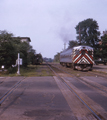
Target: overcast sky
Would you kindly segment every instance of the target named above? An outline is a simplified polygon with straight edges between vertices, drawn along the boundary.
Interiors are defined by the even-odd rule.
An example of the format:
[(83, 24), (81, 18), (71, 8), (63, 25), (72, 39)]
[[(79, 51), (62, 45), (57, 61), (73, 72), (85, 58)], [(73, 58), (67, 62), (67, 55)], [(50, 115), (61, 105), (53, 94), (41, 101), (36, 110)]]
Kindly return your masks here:
[(97, 21), (99, 26), (99, 30), (101, 33), (106, 30), (107, 30), (107, 0), (0, 0), (0, 30), (6, 30), (9, 32), (13, 33), (16, 38), (17, 36), (24, 37), (30, 37), (31, 41), (31, 46), (35, 49), (37, 53), (40, 53), (45, 57), (53, 58), (56, 53), (62, 51), (64, 47), (64, 43), (66, 43), (68, 47), (68, 41), (71, 40), (76, 40), (76, 32), (75, 28), (78, 23), (89, 18), (93, 18), (92, 19)]

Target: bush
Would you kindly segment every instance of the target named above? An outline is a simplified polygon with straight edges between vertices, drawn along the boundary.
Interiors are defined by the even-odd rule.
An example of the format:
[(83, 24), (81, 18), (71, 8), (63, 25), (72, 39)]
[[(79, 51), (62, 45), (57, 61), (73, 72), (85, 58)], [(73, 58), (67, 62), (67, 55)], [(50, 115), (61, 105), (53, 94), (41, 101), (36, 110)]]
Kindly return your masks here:
[(17, 67), (9, 67), (8, 69), (8, 73), (16, 73), (17, 71)]

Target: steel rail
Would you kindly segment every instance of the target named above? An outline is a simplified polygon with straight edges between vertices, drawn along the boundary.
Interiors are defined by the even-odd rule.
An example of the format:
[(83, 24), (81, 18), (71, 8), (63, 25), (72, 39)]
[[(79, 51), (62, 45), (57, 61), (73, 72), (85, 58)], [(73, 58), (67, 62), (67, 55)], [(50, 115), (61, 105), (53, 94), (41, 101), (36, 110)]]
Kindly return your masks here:
[[(91, 72), (90, 70), (88, 73), (88, 74), (92, 74), (98, 76), (103, 77), (107, 79), (107, 74), (103, 73), (102, 74), (95, 71)], [(93, 74), (93, 72), (94, 72), (94, 73)]]
[(106, 93), (107, 93), (107, 91), (106, 91), (99, 87), (90, 83), (86, 81), (81, 78), (75, 78), (78, 80), (84, 81), (86, 83), (102, 91)]
[(1, 105), (10, 94), (16, 89), (25, 78), (23, 78), (23, 79), (19, 81), (6, 92), (0, 97), (1, 102), (0, 100), (0, 107)]
[(98, 120), (102, 120), (101, 119), (90, 107), (86, 104), (84, 100), (82, 100), (72, 88), (59, 76), (49, 65), (48, 66), (54, 73), (64, 84), (68, 87), (70, 91), (72, 91), (81, 102), (87, 107)]

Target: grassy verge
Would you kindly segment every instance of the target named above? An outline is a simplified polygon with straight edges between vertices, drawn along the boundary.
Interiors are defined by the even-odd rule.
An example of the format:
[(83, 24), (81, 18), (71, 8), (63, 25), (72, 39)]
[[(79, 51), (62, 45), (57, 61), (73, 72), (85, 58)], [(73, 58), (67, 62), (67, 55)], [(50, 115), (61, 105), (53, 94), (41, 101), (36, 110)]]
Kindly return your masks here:
[(41, 76), (53, 76), (53, 74), (51, 70), (45, 65), (30, 65), (26, 68), (20, 68), (20, 75), (17, 75), (17, 73), (12, 74), (8, 74), (8, 72), (2, 71), (4, 72), (0, 72), (0, 76), (11, 76), (9, 77), (16, 76), (22, 76), (31, 77), (35, 76), (33, 77), (38, 76), (36, 77)]

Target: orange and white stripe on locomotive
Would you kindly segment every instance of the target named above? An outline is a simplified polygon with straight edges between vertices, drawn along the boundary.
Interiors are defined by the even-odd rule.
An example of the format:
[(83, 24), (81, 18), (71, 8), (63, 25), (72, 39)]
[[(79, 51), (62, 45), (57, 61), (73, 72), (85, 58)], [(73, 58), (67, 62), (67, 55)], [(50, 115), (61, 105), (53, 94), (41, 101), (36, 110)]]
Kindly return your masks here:
[(74, 49), (73, 52), (73, 63), (76, 64), (93, 64), (94, 63), (93, 58), (93, 49), (92, 48), (90, 49), (84, 48), (82, 49)]

